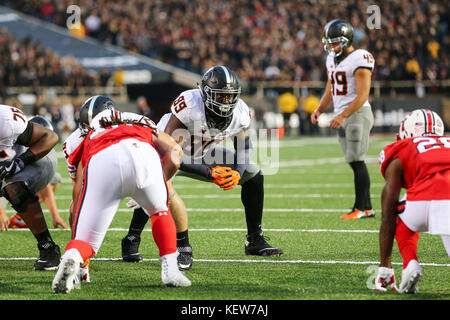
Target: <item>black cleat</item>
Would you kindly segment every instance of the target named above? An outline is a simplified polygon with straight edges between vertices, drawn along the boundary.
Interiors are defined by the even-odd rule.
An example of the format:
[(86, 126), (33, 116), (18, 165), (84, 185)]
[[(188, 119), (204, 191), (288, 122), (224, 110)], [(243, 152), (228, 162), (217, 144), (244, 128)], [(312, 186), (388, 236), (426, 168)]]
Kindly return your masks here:
[(265, 240), (271, 240), (267, 237), (264, 237), (263, 232), (259, 231), (249, 235), (247, 235), (245, 243), (245, 255), (272, 256), (279, 256), (283, 254), (283, 252), (280, 248), (276, 248), (269, 245)]
[(139, 252), (138, 253), (140, 242), (141, 240), (139, 236), (129, 235), (126, 236), (126, 237), (122, 239), (122, 255), (123, 261), (128, 262), (139, 262), (143, 260), (143, 259)]
[(177, 247), (177, 250), (179, 254), (177, 258), (178, 269), (181, 271), (189, 270), (192, 268), (193, 258), (193, 253), (192, 248), (189, 244), (188, 246), (182, 247)]
[(60, 262), (61, 258), (60, 249), (58, 245), (52, 241), (49, 240), (44, 242), (38, 243), (38, 248), (40, 252), (40, 256), (33, 266), (33, 270), (45, 270), (45, 271), (58, 269)]

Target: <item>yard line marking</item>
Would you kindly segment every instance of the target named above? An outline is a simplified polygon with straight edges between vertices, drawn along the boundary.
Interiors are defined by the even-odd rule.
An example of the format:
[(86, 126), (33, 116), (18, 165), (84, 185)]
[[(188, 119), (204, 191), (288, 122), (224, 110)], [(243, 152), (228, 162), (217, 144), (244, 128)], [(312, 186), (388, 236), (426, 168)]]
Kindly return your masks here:
[[(322, 165), (333, 164), (346, 163), (344, 157), (336, 157), (334, 158), (322, 158), (314, 159), (296, 160), (282, 161), (271, 163), (271, 166), (280, 168), (287, 167), (298, 167), (309, 166)], [(378, 163), (379, 159), (378, 157), (367, 157), (366, 159), (366, 163)]]
[[(348, 212), (350, 209), (313, 209), (309, 208), (295, 209), (273, 208), (265, 208), (264, 211), (267, 212), (284, 212), (301, 213), (328, 212), (333, 212), (337, 213), (344, 212)], [(242, 208), (187, 208), (188, 212), (191, 213), (196, 212), (194, 213), (207, 212), (242, 212), (245, 210)], [(131, 212), (134, 210), (131, 208), (119, 208), (116, 212)], [(61, 213), (68, 213), (70, 209), (59, 209), (58, 211)], [(17, 213), (13, 210), (7, 209), (5, 213)], [(51, 212), (47, 209), (42, 209), (45, 214)]]
[[(354, 195), (350, 194), (317, 194), (319, 193), (313, 194), (269, 194), (265, 193), (265, 198), (354, 198)], [(180, 194), (181, 198), (186, 199), (217, 199), (224, 198), (224, 194)], [(73, 196), (65, 195), (56, 195), (55, 198), (57, 200), (71, 200)], [(227, 199), (240, 199), (242, 195), (238, 194), (231, 194), (226, 196)], [(375, 195), (371, 195), (372, 198), (379, 198), (382, 196), (377, 194)]]
[[(354, 188), (354, 184), (352, 183), (309, 183), (287, 184), (283, 184), (264, 184), (264, 188), (288, 189), (307, 188), (341, 188), (345, 187)], [(190, 189), (206, 189), (213, 188), (216, 186), (212, 183), (192, 184), (178, 184), (174, 183), (175, 189), (187, 188)], [(371, 186), (374, 187), (383, 187), (385, 183), (372, 183)], [(66, 186), (64, 185), (60, 188), (69, 190), (68, 189), (72, 190), (72, 185), (68, 185)]]
[[(269, 229), (263, 228), (263, 232), (309, 232), (313, 233), (314, 232), (349, 233), (378, 233), (380, 230), (356, 230), (334, 229), (279, 229), (281, 228), (273, 229)], [(247, 232), (247, 229), (239, 228), (194, 228), (188, 230), (191, 232), (201, 231), (218, 232)], [(125, 228), (109, 228), (108, 231), (113, 231), (128, 232), (129, 229)], [(53, 228), (48, 230), (54, 232), (57, 231), (72, 231), (69, 229)], [(28, 231), (28, 228), (22, 228), (20, 229), (11, 229), (11, 231)], [(142, 230), (145, 232), (150, 232), (153, 230), (149, 228)]]
[[(269, 260), (235, 259), (193, 259), (194, 262), (217, 262), (224, 263), (222, 262), (231, 263), (264, 263), (287, 264), (342, 264), (365, 265), (379, 265), (379, 261), (350, 261), (328, 260)], [(0, 261), (23, 261), (36, 260), (36, 257), (21, 257), (1, 258), (0, 256)], [(450, 264), (429, 263), (425, 263), (421, 262), (421, 266), (446, 267), (450, 267)], [(96, 261), (122, 261), (122, 258), (92, 258), (89, 260)], [(159, 259), (145, 259), (144, 257), (143, 261), (155, 262), (159, 262)], [(402, 265), (402, 262), (392, 262), (392, 264), (397, 265)]]

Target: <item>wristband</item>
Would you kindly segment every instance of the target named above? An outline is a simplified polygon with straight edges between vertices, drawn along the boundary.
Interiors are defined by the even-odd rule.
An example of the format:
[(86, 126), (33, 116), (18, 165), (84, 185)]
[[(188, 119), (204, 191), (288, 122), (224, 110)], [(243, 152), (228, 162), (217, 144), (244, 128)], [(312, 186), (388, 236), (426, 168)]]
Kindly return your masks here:
[(36, 161), (36, 158), (34, 154), (29, 149), (22, 154), (17, 157), (19, 159), (23, 162), (24, 165), (27, 165), (32, 163)]

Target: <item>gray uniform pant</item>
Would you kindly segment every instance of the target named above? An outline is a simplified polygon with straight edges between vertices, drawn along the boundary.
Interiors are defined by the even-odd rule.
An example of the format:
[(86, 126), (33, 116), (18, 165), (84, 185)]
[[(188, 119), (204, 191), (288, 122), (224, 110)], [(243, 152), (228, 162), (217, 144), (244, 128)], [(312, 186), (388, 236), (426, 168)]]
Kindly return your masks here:
[(347, 118), (341, 127), (338, 131), (338, 139), (345, 156), (345, 161), (349, 163), (357, 161), (364, 161), (368, 150), (370, 133), (373, 126), (374, 120), (372, 111), (369, 105), (361, 108), (351, 116)]

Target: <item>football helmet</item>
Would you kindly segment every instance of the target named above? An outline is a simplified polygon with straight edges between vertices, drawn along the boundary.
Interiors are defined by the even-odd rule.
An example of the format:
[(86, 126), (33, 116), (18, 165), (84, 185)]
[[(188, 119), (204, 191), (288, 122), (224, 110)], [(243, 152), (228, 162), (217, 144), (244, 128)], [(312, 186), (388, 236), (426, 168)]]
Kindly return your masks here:
[(417, 109), (407, 115), (401, 123), (399, 130), (398, 139), (404, 139), (408, 138), (421, 136), (440, 135), (444, 135), (444, 125), (442, 120), (439, 115), (435, 112), (427, 109)]
[(54, 129), (51, 123), (48, 119), (43, 116), (37, 115), (39, 116), (35, 116), (30, 119), (29, 122), (36, 123), (44, 127), (53, 131), (54, 131)]
[[(324, 44), (324, 49), (328, 54), (332, 54), (336, 57), (340, 56), (344, 51), (352, 45), (353, 39), (353, 34), (354, 34), (352, 25), (344, 20), (336, 19), (331, 21), (325, 26), (322, 39), (322, 43)], [(331, 48), (331, 44), (340, 42), (340, 51), (336, 52)]]
[(234, 72), (225, 66), (214, 66), (207, 71), (203, 76), (199, 88), (201, 92), (205, 107), (205, 111), (208, 127), (223, 130), (228, 126), (232, 119), (233, 111), (239, 101), (241, 90), (240, 81)]
[(80, 109), (79, 122), (79, 127), (84, 133), (87, 128), (91, 125), (93, 118), (101, 112), (105, 110), (117, 110), (116, 104), (109, 97), (98, 95), (93, 96), (86, 100)]

